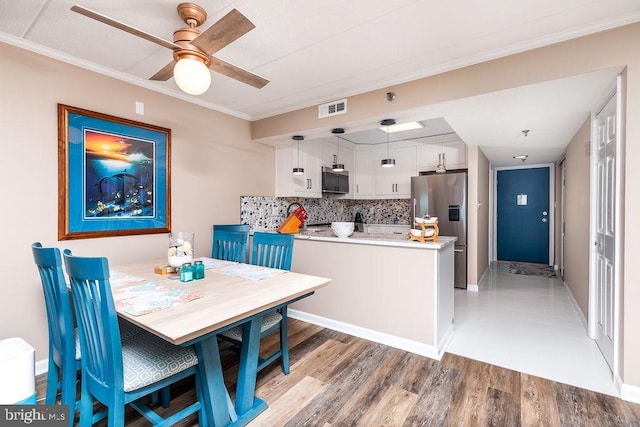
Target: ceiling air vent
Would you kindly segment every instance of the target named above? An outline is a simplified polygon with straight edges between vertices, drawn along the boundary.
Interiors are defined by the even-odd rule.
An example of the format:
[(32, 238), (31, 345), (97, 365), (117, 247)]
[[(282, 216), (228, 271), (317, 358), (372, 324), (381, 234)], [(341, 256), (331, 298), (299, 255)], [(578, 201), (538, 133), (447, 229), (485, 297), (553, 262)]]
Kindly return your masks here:
[(336, 115), (343, 114), (347, 112), (347, 99), (341, 99), (343, 100), (333, 101), (328, 103), (322, 104), (318, 106), (318, 118), (324, 118)]

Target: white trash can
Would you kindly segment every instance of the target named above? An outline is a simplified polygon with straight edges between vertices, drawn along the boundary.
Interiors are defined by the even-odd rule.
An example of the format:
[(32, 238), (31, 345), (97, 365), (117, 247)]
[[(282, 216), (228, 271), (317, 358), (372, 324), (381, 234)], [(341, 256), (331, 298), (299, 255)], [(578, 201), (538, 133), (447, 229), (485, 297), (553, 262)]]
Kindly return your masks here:
[(19, 337), (0, 340), (0, 404), (36, 404), (35, 375), (35, 349)]

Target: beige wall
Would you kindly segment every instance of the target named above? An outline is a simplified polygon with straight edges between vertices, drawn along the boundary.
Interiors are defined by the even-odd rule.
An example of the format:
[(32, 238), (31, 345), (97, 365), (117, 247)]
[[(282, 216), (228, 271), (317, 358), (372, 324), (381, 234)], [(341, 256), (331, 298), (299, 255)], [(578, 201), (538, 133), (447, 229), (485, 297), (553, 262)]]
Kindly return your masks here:
[[(38, 361), (47, 357), (47, 326), (41, 287), (29, 247), (35, 241), (70, 249), (80, 255), (107, 256), (112, 264), (154, 257), (166, 257), (166, 234), (57, 242), (57, 102), (172, 129), (172, 202), (173, 230), (195, 231), (196, 255), (210, 253), (212, 223), (237, 221), (240, 217), (240, 195), (274, 195), (275, 156), (272, 148), (251, 141), (248, 122), (100, 75), (4, 44), (0, 44), (0, 80), (2, 87), (0, 106), (1, 137), (3, 154), (0, 158), (0, 177), (3, 199), (0, 215), (4, 236), (0, 270), (6, 273), (0, 284), (0, 339), (19, 335), (36, 348)], [(146, 115), (141, 116), (134, 114), (135, 101), (144, 102)]]
[[(345, 127), (355, 127), (387, 117), (399, 117), (407, 112), (437, 103), (504, 89), (606, 69), (627, 66), (626, 117), (633, 118), (640, 117), (640, 56), (637, 51), (640, 44), (640, 22), (537, 49), (426, 78), (350, 97), (348, 101), (348, 113), (318, 121), (316, 106), (257, 121), (252, 123), (252, 137), (256, 140), (265, 140), (288, 137), (293, 134), (329, 129), (338, 125)], [(622, 327), (624, 344), (619, 362), (624, 383), (640, 387), (640, 363), (633, 363), (640, 359), (640, 342), (633, 334), (640, 326), (640, 311), (634, 308), (640, 306), (640, 285), (638, 281), (624, 281), (623, 288)], [(632, 278), (638, 275), (634, 270), (634, 261), (640, 257), (640, 247), (633, 245), (640, 237), (640, 199), (627, 192), (624, 198), (625, 236), (623, 277)], [(640, 120), (631, 119), (626, 121), (626, 163), (631, 164), (640, 162)], [(640, 182), (640, 168), (626, 168), (624, 176), (625, 181), (630, 183)], [(396, 101), (387, 102), (385, 93), (391, 90), (396, 93)]]
[(477, 285), (488, 267), (489, 233), (489, 214), (490, 208), (489, 201), (489, 162), (480, 148), (472, 146), (468, 150), (468, 255), (468, 263), (467, 280), (468, 284)]
[(477, 253), (476, 260), (476, 284), (479, 282), (489, 266), (489, 221), (491, 208), (489, 203), (490, 181), (489, 162), (480, 148), (478, 151), (478, 159), (477, 196), (476, 204), (471, 206), (476, 206), (477, 224), (477, 237), (476, 235), (477, 242), (476, 249)]
[(437, 266), (437, 250), (340, 243), (296, 239), (292, 267), (292, 271), (322, 276), (329, 267), (332, 271), (331, 282), (327, 287), (318, 290), (314, 296), (295, 302), (291, 307), (306, 313), (435, 347), (436, 346), (435, 317), (436, 278), (434, 272)]
[(590, 183), (590, 163), (589, 154), (590, 132), (590, 118), (588, 118), (573, 138), (566, 150), (565, 171), (565, 237), (564, 262), (565, 266), (564, 280), (577, 302), (584, 316), (588, 319), (589, 287), (589, 217), (590, 205), (589, 201)]

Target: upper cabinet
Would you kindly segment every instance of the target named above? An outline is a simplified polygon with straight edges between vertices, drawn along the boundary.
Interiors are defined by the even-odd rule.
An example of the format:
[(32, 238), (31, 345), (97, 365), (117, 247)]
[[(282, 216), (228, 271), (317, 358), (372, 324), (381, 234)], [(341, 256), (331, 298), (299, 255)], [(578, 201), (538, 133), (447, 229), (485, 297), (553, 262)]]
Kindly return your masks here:
[(352, 189), (353, 197), (356, 199), (366, 199), (373, 198), (374, 194), (373, 187), (373, 151), (370, 149), (357, 149), (354, 150), (354, 169), (352, 174), (354, 181), (354, 188)]
[(446, 140), (440, 143), (421, 144), (419, 147), (418, 168), (419, 171), (434, 171), (439, 161), (439, 155), (444, 154), (445, 165), (447, 169), (463, 169), (467, 168), (467, 147), (465, 143), (458, 139), (453, 140)]
[[(411, 194), (411, 177), (417, 175), (417, 146), (413, 144), (392, 148), (377, 149), (374, 153), (374, 163), (372, 167), (374, 171), (374, 190), (377, 198), (409, 198)], [(381, 161), (388, 157), (395, 159), (395, 166), (387, 168), (381, 167)]]
[[(293, 141), (276, 148), (276, 197), (322, 197), (322, 166), (330, 167), (335, 163), (343, 163), (349, 174), (349, 193), (344, 195), (333, 195), (332, 197), (363, 199), (376, 199), (409, 198), (411, 194), (411, 177), (423, 172), (435, 170), (442, 152), (445, 156), (446, 169), (460, 169), (467, 168), (467, 146), (457, 137), (431, 138), (429, 143), (410, 141), (390, 143), (388, 154), (386, 144), (379, 145), (352, 144), (341, 139), (340, 145), (326, 140), (301, 141), (299, 145)], [(388, 157), (395, 159), (395, 166), (390, 168), (382, 168), (381, 160)], [(295, 166), (304, 168), (304, 175), (293, 175), (292, 170)]]
[[(321, 165), (319, 153), (318, 144), (303, 141), (299, 144), (293, 143), (276, 147), (276, 197), (322, 197), (321, 178)], [(294, 167), (304, 168), (304, 173), (300, 175), (294, 175), (292, 171)]]
[(354, 151), (346, 141), (342, 141), (339, 146), (337, 144), (328, 142), (322, 142), (320, 146), (321, 158), (322, 166), (330, 167), (336, 163), (341, 163), (345, 165), (345, 170), (351, 172), (353, 167), (353, 159)]

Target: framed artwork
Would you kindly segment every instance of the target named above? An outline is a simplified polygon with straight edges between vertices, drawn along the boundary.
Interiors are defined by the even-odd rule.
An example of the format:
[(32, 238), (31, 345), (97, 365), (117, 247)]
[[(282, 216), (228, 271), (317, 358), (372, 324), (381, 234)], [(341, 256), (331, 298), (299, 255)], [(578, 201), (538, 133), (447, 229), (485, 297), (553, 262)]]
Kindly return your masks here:
[(165, 233), (171, 231), (170, 162), (171, 129), (164, 128), (69, 106), (58, 103), (58, 239), (62, 240), (143, 234)]

